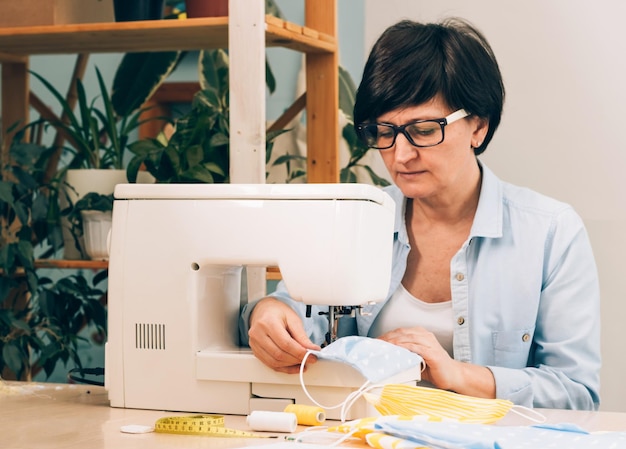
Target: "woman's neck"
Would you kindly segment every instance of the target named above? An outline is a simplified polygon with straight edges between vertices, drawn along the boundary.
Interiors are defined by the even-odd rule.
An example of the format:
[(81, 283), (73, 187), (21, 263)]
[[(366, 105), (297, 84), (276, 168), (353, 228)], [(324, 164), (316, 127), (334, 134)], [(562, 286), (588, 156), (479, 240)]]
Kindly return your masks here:
[(440, 195), (426, 198), (407, 198), (407, 220), (416, 220), (422, 223), (436, 223), (453, 225), (462, 222), (473, 221), (478, 204), (480, 194), (482, 175), (482, 171), (477, 164), (476, 170), (469, 173), (467, 178), (448, 191)]

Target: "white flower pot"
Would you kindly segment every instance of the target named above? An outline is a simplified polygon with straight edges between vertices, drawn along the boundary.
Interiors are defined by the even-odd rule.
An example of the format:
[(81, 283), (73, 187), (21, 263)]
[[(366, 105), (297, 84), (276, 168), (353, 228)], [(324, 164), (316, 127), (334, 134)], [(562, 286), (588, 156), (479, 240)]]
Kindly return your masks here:
[[(128, 183), (125, 169), (71, 169), (66, 172), (65, 182), (68, 185), (65, 190), (70, 201), (74, 204), (88, 193), (93, 192), (105, 195), (113, 194), (116, 184)], [(64, 218), (62, 221), (62, 229), (64, 244), (64, 258), (72, 260), (87, 258), (88, 254), (81, 253), (76, 244), (70, 228), (69, 222)], [(154, 178), (147, 172), (139, 171), (137, 183), (154, 183)], [(66, 208), (70, 205), (64, 195), (60, 196), (60, 206), (62, 210)], [(84, 238), (80, 238), (79, 244), (83, 249), (85, 245)]]
[(90, 192), (106, 195), (113, 193), (116, 184), (127, 183), (126, 170), (102, 169), (73, 169), (67, 171), (65, 181), (68, 184), (67, 191), (70, 200), (74, 203)]
[(105, 212), (99, 211), (81, 211), (83, 226), (84, 247), (87, 254), (92, 260), (108, 260), (109, 256), (109, 237), (112, 221), (112, 211)]

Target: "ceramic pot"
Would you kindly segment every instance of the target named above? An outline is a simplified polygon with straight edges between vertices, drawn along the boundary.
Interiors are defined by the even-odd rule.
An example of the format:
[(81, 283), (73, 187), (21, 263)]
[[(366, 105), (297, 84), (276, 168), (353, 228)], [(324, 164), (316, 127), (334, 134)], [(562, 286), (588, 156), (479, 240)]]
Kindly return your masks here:
[(158, 20), (163, 18), (165, 0), (114, 0), (114, 12), (116, 22), (129, 21), (152, 20)]
[(110, 232), (112, 224), (112, 211), (107, 212), (91, 210), (86, 211), (81, 211), (83, 226), (84, 247), (87, 254), (91, 260), (108, 260), (109, 256), (109, 246)]
[(219, 17), (228, 16), (228, 0), (185, 0), (187, 18), (212, 17)]
[[(117, 184), (128, 183), (125, 169), (72, 169), (67, 171), (65, 179), (67, 186), (65, 190), (66, 197), (62, 194), (59, 199), (61, 210), (66, 209), (69, 205), (68, 198), (72, 205), (88, 193), (95, 192), (104, 195), (112, 194)], [(80, 238), (77, 246), (67, 218), (63, 217), (61, 221), (64, 246), (64, 259), (74, 260), (87, 258), (90, 256), (80, 249), (85, 247), (84, 237)], [(137, 183), (153, 183), (155, 178), (146, 171), (139, 171)]]
[[(62, 210), (69, 206), (67, 199), (73, 204), (90, 192), (95, 192), (104, 195), (112, 194), (116, 184), (127, 183), (126, 170), (100, 169), (72, 169), (67, 171), (65, 179), (67, 200), (63, 194), (60, 198), (60, 205)], [(84, 237), (79, 238), (78, 245), (73, 236), (69, 222), (64, 216), (62, 219), (62, 231), (64, 243), (64, 259), (74, 260), (88, 258), (88, 255), (80, 248), (84, 249)]]

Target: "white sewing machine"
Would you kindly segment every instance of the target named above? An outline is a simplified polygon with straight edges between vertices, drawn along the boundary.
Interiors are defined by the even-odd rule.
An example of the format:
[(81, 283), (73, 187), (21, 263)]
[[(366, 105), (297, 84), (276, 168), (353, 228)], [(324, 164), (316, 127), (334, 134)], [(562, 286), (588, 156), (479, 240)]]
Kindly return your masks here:
[[(239, 347), (238, 318), (241, 307), (241, 274), (243, 266), (278, 266), (292, 297), (307, 304), (335, 306), (357, 306), (379, 301), (386, 297), (390, 279), (395, 202), (385, 193), (373, 186), (354, 184), (247, 185), (167, 185), (125, 184), (116, 186), (110, 245), (108, 315), (105, 380), (111, 405), (117, 407), (234, 414), (247, 414), (253, 410), (282, 410), (289, 403), (309, 403), (299, 383), (299, 376), (275, 372), (258, 361), (249, 349)], [(309, 392), (323, 404), (338, 404), (366, 380), (348, 365), (320, 360), (306, 371), (305, 380)], [(357, 407), (355, 414), (364, 413)]]

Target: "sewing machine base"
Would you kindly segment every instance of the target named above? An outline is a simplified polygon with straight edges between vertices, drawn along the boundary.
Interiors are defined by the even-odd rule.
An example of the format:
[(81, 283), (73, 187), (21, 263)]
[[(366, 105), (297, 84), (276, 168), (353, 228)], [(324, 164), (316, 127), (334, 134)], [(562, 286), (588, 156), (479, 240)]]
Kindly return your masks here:
[[(224, 414), (246, 415), (255, 410), (283, 411), (285, 406), (292, 403), (314, 405), (306, 396), (300, 384), (299, 375), (279, 373), (269, 368), (256, 359), (249, 350), (243, 349), (239, 351), (200, 351), (195, 356), (195, 379), (183, 379), (151, 369), (151, 363), (142, 355), (130, 358), (132, 367), (126, 377), (122, 396), (110, 389), (111, 405), (116, 407)], [(308, 367), (303, 377), (308, 391), (316, 401), (325, 406), (340, 404), (354, 391), (363, 385), (365, 379), (350, 366), (330, 361), (319, 361)], [(368, 404), (361, 398), (352, 408), (349, 415), (351, 419), (368, 415)], [(339, 419), (340, 410), (327, 410), (328, 419)], [(113, 388), (118, 392), (122, 390)]]

